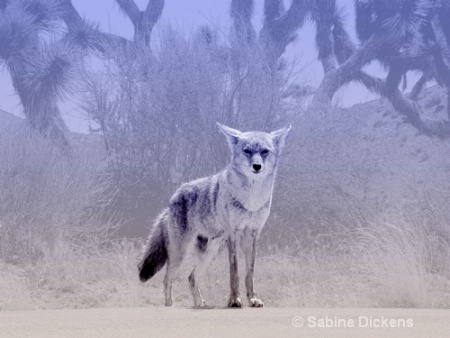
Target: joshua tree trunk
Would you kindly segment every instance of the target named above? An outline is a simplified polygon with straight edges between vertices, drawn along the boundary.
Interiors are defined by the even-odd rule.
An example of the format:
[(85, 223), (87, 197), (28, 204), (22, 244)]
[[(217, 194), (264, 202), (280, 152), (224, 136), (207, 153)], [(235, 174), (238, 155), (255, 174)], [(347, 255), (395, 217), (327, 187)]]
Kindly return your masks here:
[(149, 47), (150, 45), (152, 31), (154, 26), (159, 19), (162, 13), (164, 6), (164, 0), (149, 0), (146, 9), (141, 12), (133, 0), (117, 0), (117, 2), (124, 13), (126, 14), (133, 24), (135, 33), (134, 36), (134, 42), (140, 45)]

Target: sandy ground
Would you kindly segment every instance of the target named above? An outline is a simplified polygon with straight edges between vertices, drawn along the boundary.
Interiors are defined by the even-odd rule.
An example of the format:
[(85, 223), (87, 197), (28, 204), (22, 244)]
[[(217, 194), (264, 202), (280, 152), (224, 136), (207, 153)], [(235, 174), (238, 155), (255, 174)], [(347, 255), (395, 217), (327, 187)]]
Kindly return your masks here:
[(233, 336), (254, 337), (410, 337), (450, 337), (450, 310), (406, 309), (312, 309), (298, 308), (226, 309), (218, 308), (201, 310), (185, 308), (148, 307), (150, 308), (105, 308), (99, 309), (65, 310), (9, 311), (0, 312), (0, 337), (229, 337)]

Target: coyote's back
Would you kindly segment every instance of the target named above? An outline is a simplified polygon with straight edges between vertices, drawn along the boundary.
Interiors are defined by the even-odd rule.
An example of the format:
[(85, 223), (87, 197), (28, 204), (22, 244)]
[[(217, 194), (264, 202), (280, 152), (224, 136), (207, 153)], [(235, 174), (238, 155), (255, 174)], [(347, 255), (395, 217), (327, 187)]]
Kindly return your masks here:
[(139, 265), (139, 276), (143, 282), (149, 279), (167, 263), (167, 271), (165, 279), (165, 305), (172, 306), (172, 282), (185, 256), (191, 257), (192, 272), (188, 278), (195, 306), (205, 306), (198, 284), (198, 278), (223, 246), (227, 245), (229, 251), (231, 292), (228, 306), (235, 307), (242, 306), (238, 290), (238, 283), (236, 244), (240, 241), (246, 258), (247, 271), (246, 280), (247, 295), (250, 305), (256, 307), (263, 306), (263, 302), (256, 298), (253, 288), (253, 275), (256, 252), (256, 242), (269, 214), (274, 180), (281, 152), (290, 128), (284, 128), (271, 133), (255, 132), (243, 132), (218, 124), (221, 130), (227, 138), (232, 154), (232, 160), (224, 171), (216, 175), (183, 184), (172, 197), (168, 208), (164, 210), (155, 222), (144, 251), (144, 255)]

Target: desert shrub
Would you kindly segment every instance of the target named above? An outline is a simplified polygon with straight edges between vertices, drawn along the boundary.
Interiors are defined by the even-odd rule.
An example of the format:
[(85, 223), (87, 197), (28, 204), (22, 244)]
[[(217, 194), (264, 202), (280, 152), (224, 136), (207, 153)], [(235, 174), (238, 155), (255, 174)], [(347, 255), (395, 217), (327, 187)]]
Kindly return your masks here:
[(103, 173), (101, 162), (80, 149), (74, 149), (71, 160), (47, 140), (26, 127), (8, 129), (1, 128), (0, 136), (0, 258), (6, 261), (15, 263), (35, 261), (46, 256), (61, 255), (72, 246), (94, 247), (107, 238), (118, 223), (113, 217), (105, 218), (102, 211), (111, 200), (110, 177)]
[(167, 202), (170, 196), (182, 182), (213, 174), (224, 167), (230, 155), (225, 140), (216, 128), (216, 121), (245, 130), (269, 130), (280, 126), (284, 123), (285, 111), (281, 102), (281, 90), (285, 83), (287, 72), (282, 70), (274, 71), (267, 68), (257, 47), (242, 47), (237, 54), (233, 52), (232, 43), (219, 36), (219, 32), (206, 27), (201, 28), (193, 34), (187, 34), (169, 27), (163, 27), (153, 47), (153, 54), (151, 58), (138, 51), (130, 50), (117, 56), (114, 61), (103, 62), (100, 68), (86, 70), (83, 82), (85, 109), (92, 118), (97, 121), (104, 136), (108, 155), (109, 168), (115, 175), (117, 186), (121, 188), (115, 206), (124, 212), (126, 218), (133, 228), (128, 230), (126, 234), (143, 235), (154, 217)]

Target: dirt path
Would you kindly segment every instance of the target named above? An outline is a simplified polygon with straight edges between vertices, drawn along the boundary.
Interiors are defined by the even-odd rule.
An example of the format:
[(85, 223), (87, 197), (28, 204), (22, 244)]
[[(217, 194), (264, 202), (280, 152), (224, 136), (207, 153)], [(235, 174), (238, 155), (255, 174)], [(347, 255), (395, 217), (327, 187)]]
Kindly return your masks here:
[(0, 312), (0, 337), (217, 337), (231, 337), (236, 336), (249, 337), (346, 337), (450, 337), (450, 310), (404, 309), (306, 309), (302, 308), (222, 309), (218, 308), (202, 310), (183, 308), (148, 307), (150, 308), (113, 308), (78, 310), (49, 310)]

